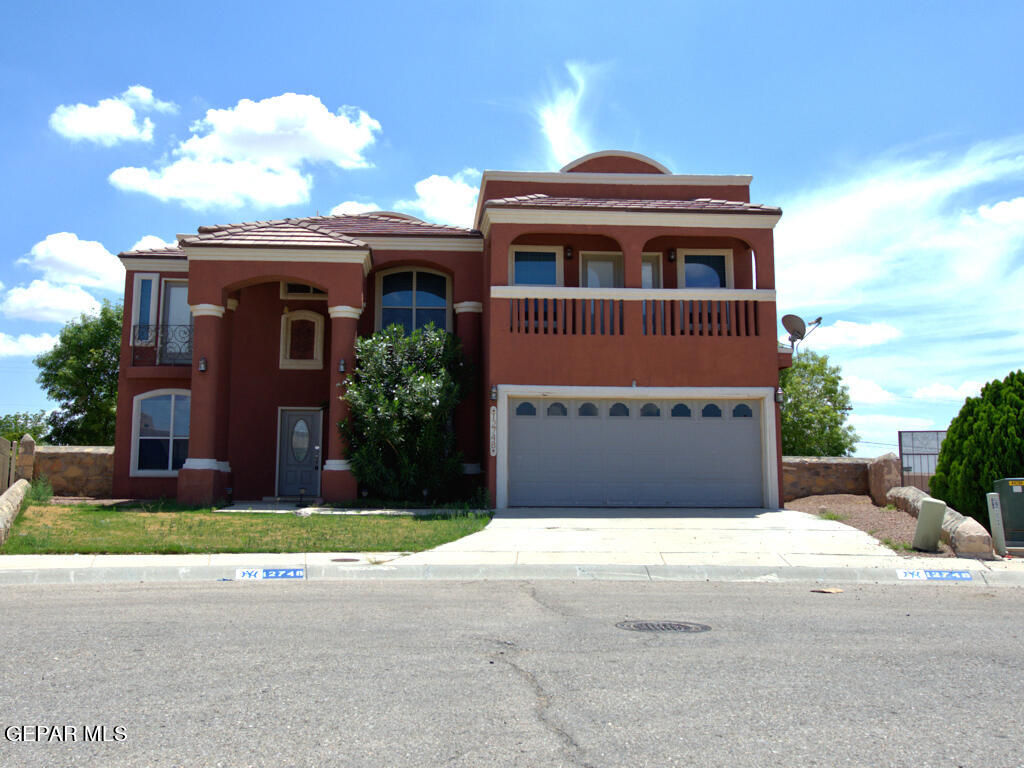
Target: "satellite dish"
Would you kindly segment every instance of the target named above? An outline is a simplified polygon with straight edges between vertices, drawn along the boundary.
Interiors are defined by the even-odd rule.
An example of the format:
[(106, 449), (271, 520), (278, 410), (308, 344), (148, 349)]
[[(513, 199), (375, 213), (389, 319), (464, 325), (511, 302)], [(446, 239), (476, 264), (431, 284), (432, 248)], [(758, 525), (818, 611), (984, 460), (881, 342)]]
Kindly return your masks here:
[(782, 317), (781, 322), (783, 326), (789, 333), (792, 341), (801, 340), (805, 337), (806, 331), (806, 327), (805, 323), (799, 316), (788, 314)]

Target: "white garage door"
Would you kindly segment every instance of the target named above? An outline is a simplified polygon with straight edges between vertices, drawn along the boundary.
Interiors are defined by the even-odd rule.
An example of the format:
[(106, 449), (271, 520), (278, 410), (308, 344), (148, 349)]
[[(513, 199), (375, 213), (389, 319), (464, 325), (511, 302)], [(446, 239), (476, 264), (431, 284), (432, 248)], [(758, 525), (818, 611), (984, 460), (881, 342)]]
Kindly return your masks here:
[(759, 507), (763, 505), (761, 421), (759, 400), (636, 400), (541, 398), (512, 398), (509, 402), (508, 448), (509, 506), (678, 506)]

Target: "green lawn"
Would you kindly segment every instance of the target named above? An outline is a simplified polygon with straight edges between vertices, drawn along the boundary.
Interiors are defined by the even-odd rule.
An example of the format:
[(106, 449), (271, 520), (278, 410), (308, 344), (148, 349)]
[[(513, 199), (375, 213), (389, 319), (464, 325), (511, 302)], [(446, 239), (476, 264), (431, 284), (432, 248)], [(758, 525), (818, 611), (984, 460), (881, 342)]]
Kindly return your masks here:
[(20, 513), (0, 554), (82, 553), (87, 554), (278, 552), (413, 552), (425, 550), (481, 530), (491, 519), (487, 513), (443, 514), (419, 517), (362, 515), (314, 515), (304, 518), (286, 514), (214, 513), (211, 509), (168, 509), (166, 504), (143, 510), (116, 509), (85, 504), (72, 506), (32, 505)]

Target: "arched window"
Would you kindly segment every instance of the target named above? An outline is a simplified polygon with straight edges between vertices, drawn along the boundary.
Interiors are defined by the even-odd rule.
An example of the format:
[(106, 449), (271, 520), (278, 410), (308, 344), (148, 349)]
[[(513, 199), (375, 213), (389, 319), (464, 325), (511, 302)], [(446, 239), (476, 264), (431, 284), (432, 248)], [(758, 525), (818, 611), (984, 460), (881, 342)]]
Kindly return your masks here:
[(536, 408), (532, 403), (524, 401), (522, 402), (516, 407), (515, 412), (517, 416), (536, 416)]
[(741, 403), (735, 406), (732, 411), (732, 416), (736, 418), (752, 418), (753, 414), (752, 410), (749, 405)]
[(614, 417), (629, 417), (629, 408), (623, 403), (619, 402), (612, 405), (609, 411), (609, 416)]
[(652, 403), (647, 403), (640, 409), (640, 417), (660, 417), (660, 410), (658, 406)]
[(133, 400), (133, 430), (130, 475), (135, 476), (175, 476), (187, 458), (190, 421), (190, 390), (165, 389), (139, 394)]
[(678, 403), (671, 409), (671, 416), (675, 418), (687, 418), (691, 417), (691, 410), (685, 403)]
[(547, 416), (567, 416), (568, 412), (566, 406), (560, 402), (552, 402), (547, 408)]
[(449, 330), (450, 291), (448, 278), (443, 274), (425, 270), (414, 269), (390, 271), (381, 275), (378, 284), (379, 295), (378, 328), (382, 329), (394, 324), (402, 326), (407, 334), (430, 323), (443, 330)]
[(281, 320), (281, 331), (279, 365), (280, 369), (295, 369), (318, 370), (323, 368), (324, 315), (308, 310), (298, 310), (283, 313)]
[(722, 415), (722, 411), (720, 407), (712, 403), (708, 403), (701, 409), (701, 416), (705, 418), (720, 418)]
[(578, 415), (582, 417), (594, 417), (598, 416), (598, 408), (594, 403), (586, 402), (580, 405), (578, 409)]

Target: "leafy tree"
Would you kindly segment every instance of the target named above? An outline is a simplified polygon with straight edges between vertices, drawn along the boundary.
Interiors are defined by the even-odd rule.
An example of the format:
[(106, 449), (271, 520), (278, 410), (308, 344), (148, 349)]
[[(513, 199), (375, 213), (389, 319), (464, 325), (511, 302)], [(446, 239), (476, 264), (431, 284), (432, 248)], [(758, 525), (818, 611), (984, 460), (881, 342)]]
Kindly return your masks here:
[(781, 411), (782, 450), (785, 455), (812, 456), (850, 456), (858, 435), (847, 422), (847, 414), (852, 408), (847, 387), (842, 384), (840, 367), (829, 365), (828, 356), (804, 350), (794, 359), (792, 367), (780, 371), (780, 386), (783, 391)]
[(18, 441), (26, 434), (31, 434), (37, 445), (46, 442), (50, 430), (44, 410), (37, 413), (17, 413), (0, 416), (0, 438), (9, 441)]
[(930, 490), (934, 495), (962, 513), (971, 515), (988, 528), (988, 518), (985, 494), (993, 491), (993, 482), (999, 478), (1024, 476), (1024, 370), (1009, 373), (1005, 379), (990, 382), (984, 386), (979, 397), (968, 398), (958, 414), (951, 423), (941, 447), (935, 474), (931, 479)]
[(37, 380), (51, 399), (60, 403), (60, 408), (49, 416), (48, 421), (51, 428), (50, 441), (57, 444), (110, 445), (114, 443), (116, 401), (122, 318), (122, 307), (105, 300), (97, 315), (81, 315), (79, 319), (68, 322), (60, 333), (58, 344), (50, 351), (38, 356), (34, 362), (40, 370)]
[(348, 459), (355, 477), (367, 492), (375, 497), (393, 500), (420, 501), (450, 497), (462, 479), (462, 457), (455, 449), (452, 415), (468, 384), (467, 367), (457, 338), (430, 325), (406, 336), (402, 327), (395, 325), (356, 342), (356, 367), (345, 396), (350, 406), (350, 417), (338, 425), (348, 444)]

